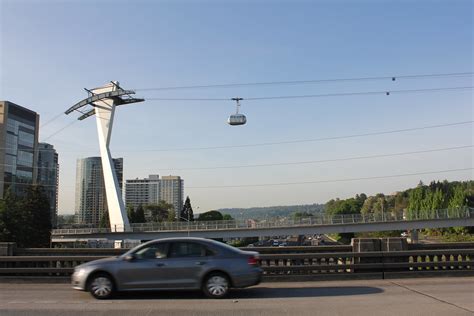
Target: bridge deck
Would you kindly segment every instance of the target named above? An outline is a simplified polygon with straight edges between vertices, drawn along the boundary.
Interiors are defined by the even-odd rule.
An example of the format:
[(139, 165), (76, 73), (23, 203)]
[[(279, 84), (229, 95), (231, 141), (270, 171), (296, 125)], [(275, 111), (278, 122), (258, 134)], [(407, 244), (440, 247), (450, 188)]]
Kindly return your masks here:
[(464, 278), (444, 278), (422, 279), (310, 282), (264, 283), (259, 286), (248, 289), (234, 291), (229, 298), (221, 300), (210, 300), (195, 292), (160, 292), (123, 294), (111, 301), (96, 301), (87, 293), (73, 291), (68, 284), (0, 284), (0, 315), (6, 315), (92, 315), (246, 315), (365, 315), (472, 315), (474, 311), (474, 276)]

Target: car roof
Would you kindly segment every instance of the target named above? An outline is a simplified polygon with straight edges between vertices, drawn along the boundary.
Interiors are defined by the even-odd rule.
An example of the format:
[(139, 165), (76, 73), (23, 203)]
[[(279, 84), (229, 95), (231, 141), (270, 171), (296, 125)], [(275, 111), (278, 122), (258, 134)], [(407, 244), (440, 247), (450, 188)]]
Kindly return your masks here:
[(169, 237), (167, 238), (155, 239), (142, 244), (136, 247), (140, 247), (143, 246), (157, 242), (176, 242), (193, 241), (198, 242), (205, 243), (212, 246), (218, 247), (227, 251), (238, 252), (240, 252), (240, 250), (225, 243), (224, 243), (210, 239), (203, 238), (199, 237)]
[(214, 240), (210, 239), (203, 238), (199, 237), (169, 237), (165, 238), (161, 238), (152, 240), (146, 243), (161, 242), (167, 241), (169, 242), (184, 241), (188, 241), (215, 242)]

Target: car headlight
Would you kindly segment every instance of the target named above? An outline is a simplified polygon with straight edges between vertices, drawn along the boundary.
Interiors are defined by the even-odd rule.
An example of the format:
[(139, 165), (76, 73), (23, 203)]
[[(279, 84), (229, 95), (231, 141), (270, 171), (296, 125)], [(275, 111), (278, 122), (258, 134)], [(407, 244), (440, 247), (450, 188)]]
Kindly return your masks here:
[(79, 277), (85, 274), (86, 270), (85, 272), (85, 269), (82, 268), (78, 270), (74, 273)]

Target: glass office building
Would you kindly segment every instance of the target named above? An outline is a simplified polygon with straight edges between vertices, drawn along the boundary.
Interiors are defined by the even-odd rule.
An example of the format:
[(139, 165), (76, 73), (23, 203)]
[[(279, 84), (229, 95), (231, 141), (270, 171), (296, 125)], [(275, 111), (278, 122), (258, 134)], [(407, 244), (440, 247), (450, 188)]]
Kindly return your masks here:
[[(76, 187), (75, 210), (77, 218), (77, 223), (82, 225), (87, 224), (94, 226), (98, 225), (107, 208), (107, 203), (101, 157), (89, 157), (87, 158), (77, 160), (76, 177)], [(118, 159), (113, 159), (115, 171), (120, 188), (122, 192), (123, 174), (123, 158), (116, 158)]]
[(48, 198), (50, 206), (50, 214), (52, 227), (57, 227), (58, 198), (59, 170), (58, 155), (53, 145), (45, 143), (38, 143), (37, 183), (43, 187)]
[(35, 112), (23, 107), (8, 101), (0, 101), (0, 200), (8, 189), (14, 195), (22, 196), (27, 188), (36, 182), (37, 173), (37, 168), (35, 168), (37, 161), (38, 132), (39, 124), (39, 115)]

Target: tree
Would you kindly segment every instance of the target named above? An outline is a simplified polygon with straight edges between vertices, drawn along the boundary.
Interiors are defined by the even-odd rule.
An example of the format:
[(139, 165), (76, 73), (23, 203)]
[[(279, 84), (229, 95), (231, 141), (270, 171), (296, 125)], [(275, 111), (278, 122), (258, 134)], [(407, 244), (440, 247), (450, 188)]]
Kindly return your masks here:
[(296, 212), (292, 214), (293, 219), (299, 219), (304, 218), (311, 217), (314, 215), (308, 212)]
[(21, 223), (19, 223), (21, 220), (20, 216), (18, 216), (17, 201), (12, 194), (10, 188), (5, 192), (3, 201), (0, 206), (0, 241), (15, 241), (16, 239), (15, 232), (19, 230)]
[(5, 219), (6, 219), (6, 214), (5, 216), (6, 211), (5, 204), (4, 200), (0, 200), (0, 241), (8, 241), (10, 233), (7, 227)]
[(212, 210), (214, 211), (210, 211), (203, 213), (199, 214), (198, 221), (210, 221), (223, 220), (223, 215), (218, 211)]
[(458, 185), (454, 187), (453, 194), (449, 201), (448, 205), (448, 209), (451, 210), (455, 210), (463, 207), (467, 205), (467, 201), (468, 201), (466, 192), (463, 189), (461, 185)]
[(108, 210), (106, 210), (102, 215), (99, 222), (99, 228), (110, 228), (110, 222)]
[(130, 223), (134, 223), (136, 222), (135, 219), (136, 214), (135, 212), (135, 208), (131, 205), (127, 205), (127, 213), (128, 219)]
[(76, 216), (73, 214), (58, 214), (57, 221), (58, 228), (64, 225), (72, 225), (76, 223)]
[(174, 209), (173, 205), (168, 203), (163, 200), (160, 200), (158, 204), (151, 204), (145, 205), (145, 209), (150, 213), (151, 220), (152, 222), (173, 221), (175, 217)]
[(184, 205), (181, 211), (179, 220), (182, 221), (186, 221), (184, 220), (190, 221), (194, 221), (193, 209), (192, 208), (189, 196), (188, 196), (185, 201)]
[(363, 205), (364, 201), (361, 199), (350, 198), (345, 200), (340, 200), (338, 199), (329, 201), (327, 206), (326, 209), (326, 213), (330, 215), (343, 214), (359, 214)]
[(223, 220), (234, 220), (234, 218), (229, 214), (224, 214), (223, 216)]
[(423, 200), (425, 196), (424, 188), (421, 181), (420, 180), (420, 184), (414, 189), (410, 190), (408, 198), (408, 208), (407, 215), (409, 219), (420, 218), (421, 214), (420, 210), (421, 211), (423, 207)]
[(144, 223), (146, 222), (144, 209), (141, 203), (135, 211), (134, 216), (134, 223)]
[(176, 221), (176, 217), (175, 215), (174, 208), (173, 208), (167, 212), (167, 218), (166, 218), (168, 222), (171, 222)]
[(41, 186), (32, 186), (26, 190), (26, 196), (20, 202), (20, 207), (24, 213), (25, 227), (22, 228), (22, 233), (25, 244), (30, 246), (28, 247), (49, 247), (51, 240), (51, 231), (52, 227), (51, 222), (50, 206), (49, 199)]
[(0, 205), (0, 241), (12, 241), (17, 243), (18, 247), (47, 247), (50, 245), (51, 233), (51, 225), (49, 201), (42, 188), (38, 186), (32, 186), (25, 190), (25, 196), (14, 196), (8, 189), (4, 196), (4, 199)]
[[(452, 214), (456, 214), (459, 209), (467, 206), (468, 200), (467, 194), (461, 185), (456, 185), (453, 190), (453, 194), (449, 201), (448, 206), (448, 212)], [(448, 230), (456, 234), (463, 234), (469, 232), (474, 232), (473, 228), (465, 227), (452, 227), (448, 229)]]

